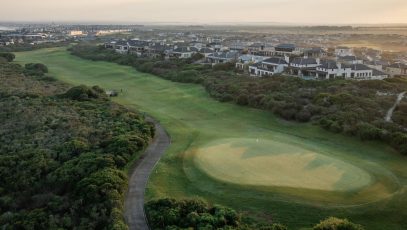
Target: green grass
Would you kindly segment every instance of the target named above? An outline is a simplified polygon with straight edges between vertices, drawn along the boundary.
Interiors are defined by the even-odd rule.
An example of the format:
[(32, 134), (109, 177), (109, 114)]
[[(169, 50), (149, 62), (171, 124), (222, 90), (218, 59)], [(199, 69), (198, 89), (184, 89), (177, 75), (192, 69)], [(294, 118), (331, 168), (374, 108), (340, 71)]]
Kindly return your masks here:
[[(271, 220), (285, 224), (294, 229), (311, 226), (328, 216), (346, 217), (371, 229), (405, 229), (407, 225), (407, 195), (405, 190), (407, 182), (407, 159), (386, 146), (375, 142), (361, 142), (354, 138), (330, 133), (310, 124), (301, 124), (283, 121), (277, 118), (269, 112), (242, 107), (232, 104), (218, 102), (210, 98), (202, 87), (197, 85), (170, 82), (148, 74), (141, 73), (132, 68), (104, 62), (93, 62), (72, 56), (63, 49), (59, 48), (17, 53), (17, 61), (22, 63), (33, 62), (43, 62), (50, 68), (50, 74), (66, 82), (74, 84), (98, 85), (106, 89), (113, 89), (124, 92), (115, 101), (150, 114), (160, 121), (171, 135), (172, 143), (169, 149), (151, 176), (147, 192), (147, 199), (164, 197), (185, 198), (201, 197), (209, 202), (229, 206), (262, 220)], [(331, 167), (326, 173), (335, 173), (338, 168), (342, 174), (328, 180), (324, 186), (331, 189), (317, 190), (315, 186), (308, 186), (305, 180), (301, 187), (258, 184), (238, 183), (207, 172), (209, 166), (203, 167), (199, 163), (199, 154), (212, 143), (222, 144), (236, 138), (241, 138), (245, 140), (265, 140), (269, 144), (259, 147), (263, 154), (273, 155), (273, 151), (262, 151), (272, 147), (274, 141), (277, 153), (290, 149), (298, 153), (315, 153), (317, 157), (308, 161), (307, 167)], [(225, 164), (233, 171), (237, 165), (220, 151), (219, 156), (212, 156), (211, 161), (219, 165)], [(289, 171), (289, 159), (285, 164), (284, 170)], [(321, 179), (308, 177), (314, 183)], [(298, 167), (306, 165), (299, 160)], [(325, 179), (333, 175), (320, 175)], [(250, 148), (251, 144), (246, 144), (246, 148)], [(256, 168), (254, 164), (250, 169)], [(294, 183), (300, 184), (299, 180)]]
[(197, 165), (214, 178), (236, 184), (268, 186), (281, 187), (301, 188), (330, 191), (342, 191), (347, 192), (359, 189), (367, 186), (372, 182), (369, 173), (350, 164), (340, 160), (293, 146), (277, 141), (258, 139), (249, 139), (237, 138), (235, 139), (221, 139), (207, 146), (200, 148), (194, 158)]

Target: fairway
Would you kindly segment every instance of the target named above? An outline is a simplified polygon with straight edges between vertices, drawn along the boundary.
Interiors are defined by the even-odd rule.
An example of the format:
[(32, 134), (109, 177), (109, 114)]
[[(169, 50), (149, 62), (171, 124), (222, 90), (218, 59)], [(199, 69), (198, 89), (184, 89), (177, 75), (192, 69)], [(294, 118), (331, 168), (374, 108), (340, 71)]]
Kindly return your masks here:
[(368, 173), (352, 165), (340, 160), (310, 151), (278, 142), (269, 140), (249, 139), (237, 139), (221, 140), (199, 149), (195, 160), (199, 167), (203, 169), (206, 173), (218, 179), (237, 184), (268, 186), (275, 186), (333, 191), (351, 191), (369, 185), (371, 179)]
[(138, 72), (133, 68), (110, 63), (89, 61), (72, 56), (63, 48), (55, 48), (28, 52), (17, 53), (17, 62), (23, 63), (34, 62), (41, 62), (49, 66), (50, 74), (63, 81), (74, 84), (98, 85), (108, 90), (116, 90), (122, 93), (114, 100), (129, 107), (148, 113), (158, 120), (171, 136), (171, 146), (157, 166), (151, 176), (146, 193), (148, 199), (165, 197), (182, 198), (188, 197), (192, 198), (199, 197), (209, 202), (225, 205), (247, 213), (254, 218), (279, 222), (287, 225), (292, 229), (309, 226), (328, 216), (346, 217), (355, 222), (365, 225), (367, 229), (404, 229), (407, 224), (407, 196), (406, 192), (407, 176), (407, 159), (381, 143), (373, 142), (362, 142), (354, 138), (331, 133), (311, 124), (302, 124), (284, 121), (277, 118), (270, 112), (247, 108), (228, 103), (222, 103), (211, 99), (200, 85), (174, 83), (151, 75)]

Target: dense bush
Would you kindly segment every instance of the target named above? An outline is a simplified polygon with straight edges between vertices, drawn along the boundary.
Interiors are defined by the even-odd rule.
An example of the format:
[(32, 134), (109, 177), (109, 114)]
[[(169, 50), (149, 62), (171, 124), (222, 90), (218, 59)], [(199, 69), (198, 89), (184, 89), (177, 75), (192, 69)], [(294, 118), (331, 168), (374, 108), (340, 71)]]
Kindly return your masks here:
[(104, 90), (99, 87), (90, 88), (85, 86), (71, 87), (57, 81), (43, 81), (42, 77), (23, 75), (25, 68), (12, 63), (0, 64), (0, 178), (0, 229), (128, 229), (123, 219), (123, 202), (127, 184), (127, 177), (123, 170), (131, 159), (136, 159), (154, 134), (154, 125), (144, 122), (143, 116), (108, 100), (104, 95)]
[(340, 219), (333, 217), (331, 217), (321, 222), (312, 228), (314, 229), (312, 230), (363, 230), (364, 228), (360, 225), (355, 224), (351, 222), (346, 219)]
[(48, 69), (47, 66), (41, 63), (29, 63), (25, 65), (25, 69), (24, 73), (25, 75), (34, 76), (44, 76), (44, 74), (48, 73)]
[(15, 55), (12, 53), (2, 52), (4, 53), (0, 53), (0, 57), (5, 58), (8, 62), (12, 62), (15, 58)]
[(84, 101), (92, 99), (105, 98), (106, 98), (106, 95), (102, 89), (102, 91), (97, 87), (95, 87), (91, 88), (84, 85), (80, 85), (80, 86), (73, 87), (66, 92), (66, 93), (62, 95), (63, 97), (68, 98), (73, 100)]
[(150, 225), (153, 229), (225, 229), (233, 230), (231, 229), (252, 230), (256, 229), (267, 230), (287, 230), (285, 226), (278, 224), (260, 224), (250, 225), (243, 222), (242, 216), (232, 209), (216, 205), (212, 206), (200, 200), (185, 200), (163, 199), (150, 201), (145, 205), (147, 217)]

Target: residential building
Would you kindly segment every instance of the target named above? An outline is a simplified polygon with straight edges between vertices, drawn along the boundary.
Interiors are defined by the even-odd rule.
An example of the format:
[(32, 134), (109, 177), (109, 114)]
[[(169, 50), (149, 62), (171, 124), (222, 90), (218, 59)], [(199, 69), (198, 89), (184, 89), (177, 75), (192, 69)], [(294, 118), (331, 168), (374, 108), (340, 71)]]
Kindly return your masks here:
[(249, 72), (251, 76), (257, 76), (261, 77), (266, 76), (272, 76), (276, 74), (284, 72), (284, 71), (288, 66), (288, 62), (282, 57), (272, 57), (262, 61), (249, 66)]
[(198, 49), (194, 47), (178, 47), (170, 51), (170, 57), (174, 57), (182, 59), (191, 58), (193, 54), (194, 54), (198, 52)]
[(319, 79), (331, 79), (339, 77), (346, 78), (350, 78), (351, 74), (351, 69), (349, 66), (343, 65), (332, 60), (322, 60), (318, 66), (316, 68), (316, 77)]
[(264, 56), (273, 56), (274, 52), (275, 52), (275, 48), (270, 45), (271, 44), (261, 43), (254, 43), (248, 47), (248, 53), (253, 55)]
[(294, 60), (290, 63), (289, 68), (290, 74), (301, 77), (306, 77), (315, 76), (316, 74), (316, 68), (319, 64), (319, 60), (314, 58), (294, 58)]
[(301, 54), (301, 50), (298, 48), (293, 44), (280, 44), (274, 47), (275, 51), (274, 54), (278, 56), (286, 56), (297, 55)]
[(393, 77), (394, 76), (407, 76), (407, 65), (402, 63), (396, 63), (391, 65), (390, 65), (385, 68), (385, 72), (389, 74), (389, 75)]
[(309, 58), (325, 58), (327, 56), (327, 52), (322, 48), (318, 47), (313, 47), (315, 48), (308, 48), (304, 50), (304, 57)]
[(206, 58), (209, 63), (216, 64), (223, 63), (232, 62), (236, 61), (239, 55), (240, 54), (236, 51), (225, 51), (223, 52), (216, 52), (207, 56), (207, 58)]
[(239, 57), (238, 58), (236, 64), (236, 68), (242, 70), (248, 69), (248, 68), (250, 65), (264, 61), (264, 60), (269, 58), (269, 57), (253, 55), (249, 54), (246, 54)]

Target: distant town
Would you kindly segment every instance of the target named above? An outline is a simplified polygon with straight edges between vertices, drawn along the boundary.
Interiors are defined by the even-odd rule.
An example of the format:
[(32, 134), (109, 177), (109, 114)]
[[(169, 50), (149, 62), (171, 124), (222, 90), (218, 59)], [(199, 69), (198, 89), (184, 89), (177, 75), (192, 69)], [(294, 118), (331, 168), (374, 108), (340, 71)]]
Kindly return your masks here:
[[(407, 51), (401, 50), (391, 50), (392, 45), (402, 47), (407, 44), (407, 35), (399, 34), (374, 33), (371, 28), (365, 28), (365, 33), (361, 32), (364, 28), (339, 27), (281, 28), (258, 28), (258, 31), (251, 31), (245, 27), (232, 28), (193, 26), (172, 26), (112, 25), (59, 25), (55, 24), (37, 25), (33, 24), (23, 25), (4, 25), (0, 27), (0, 46), (16, 46), (23, 44), (33, 46), (50, 43), (90, 41), (97, 41), (105, 47), (115, 50), (117, 53), (135, 55), (139, 57), (146, 57), (167, 59), (171, 58), (186, 59), (198, 54), (203, 57), (196, 63), (215, 65), (221, 63), (231, 63), (235, 65), (236, 69), (253, 77), (259, 77), (272, 76), (277, 74), (296, 76), (306, 79), (328, 79), (337, 78), (361, 80), (382, 79), (397, 76), (407, 76)], [(349, 46), (339, 44), (352, 40), (363, 40), (374, 43), (374, 40), (389, 41), (389, 48), (382, 44), (379, 48), (371, 45)]]

